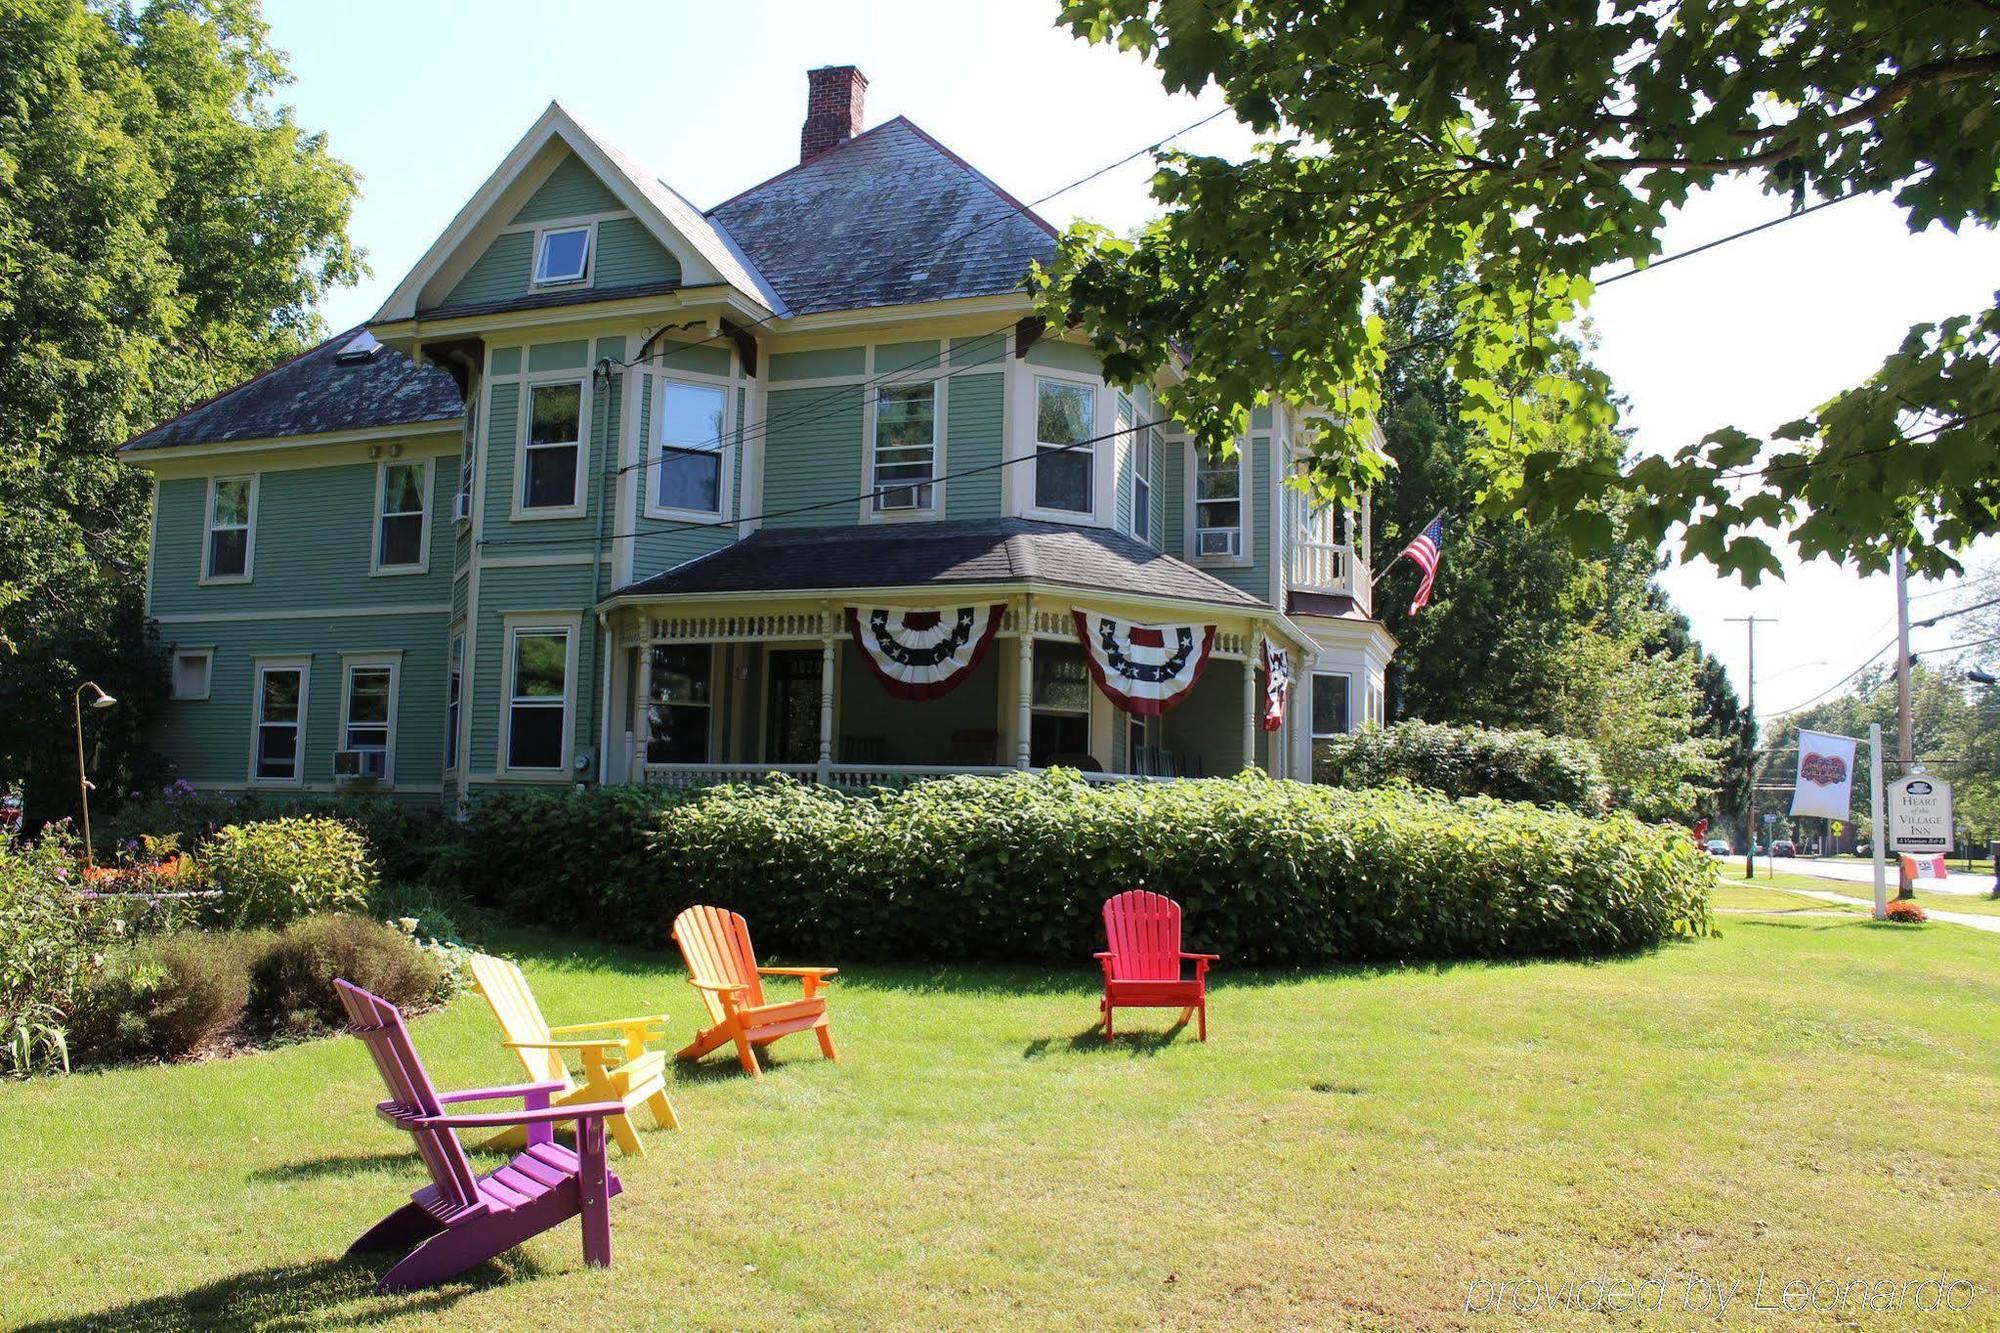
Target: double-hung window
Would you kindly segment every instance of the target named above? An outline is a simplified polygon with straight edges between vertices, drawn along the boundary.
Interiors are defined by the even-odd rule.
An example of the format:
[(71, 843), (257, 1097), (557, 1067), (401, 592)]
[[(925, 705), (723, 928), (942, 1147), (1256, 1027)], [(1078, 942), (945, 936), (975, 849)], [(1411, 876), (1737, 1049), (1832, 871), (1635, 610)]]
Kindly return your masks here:
[(578, 284), (584, 282), (589, 274), (593, 237), (590, 225), (546, 229), (538, 235), (534, 281), (537, 286)]
[(256, 672), (256, 722), (251, 776), (258, 782), (299, 783), (303, 776), (304, 730), (307, 701), (307, 670), (304, 662), (259, 662)]
[(1088, 750), (1091, 684), (1082, 646), (1074, 641), (1041, 640), (1034, 643), (1032, 670), (1030, 765), (1044, 768), (1053, 759), (1063, 758), (1073, 763)]
[(346, 664), (344, 684), (342, 750), (380, 756), (372, 769), (358, 762), (348, 771), (356, 775), (380, 778), (381, 782), (390, 782), (397, 670), (394, 662), (370, 661), (351, 661)]
[(449, 646), (446, 729), (443, 767), (447, 771), (457, 770), (459, 761), (459, 741), (463, 679), (464, 647), (464, 634), (461, 630), (453, 633)]
[(937, 439), (937, 387), (935, 383), (881, 388), (877, 392), (873, 474), (874, 509), (878, 511), (927, 510), (933, 508)]
[(523, 626), (510, 628), (506, 768), (518, 771), (562, 772), (567, 765), (572, 631), (569, 627)]
[(1153, 479), (1157, 441), (1153, 431), (1139, 432), (1135, 443), (1132, 528), (1134, 537), (1143, 542), (1152, 543), (1152, 511)]
[(1351, 677), (1345, 674), (1315, 673), (1311, 679), (1311, 712), (1312, 738), (1317, 741), (1347, 734), (1351, 729), (1350, 707)]
[(375, 573), (420, 573), (427, 569), (428, 503), (430, 468), (429, 460), (384, 462), (379, 470), (377, 502), (377, 531), (375, 547)]
[(1036, 423), (1035, 508), (1089, 515), (1093, 511), (1094, 413), (1096, 394), (1091, 385), (1037, 376), (1036, 383)]
[(655, 508), (697, 514), (721, 515), (723, 504), (723, 441), (726, 395), (721, 387), (661, 379), (655, 386), (658, 451)]
[(581, 381), (532, 384), (529, 389), (529, 424), (523, 455), (521, 509), (525, 511), (548, 510), (575, 510), (579, 505), (579, 465), (581, 454), (581, 423), (583, 387)]
[(251, 555), (257, 479), (253, 476), (215, 477), (211, 480), (204, 555), (203, 576), (206, 581), (247, 581), (251, 575)]
[(1243, 552), (1243, 462), (1247, 453), (1240, 447), (1229, 456), (1197, 447), (1195, 502), (1195, 555), (1199, 557), (1240, 557)]
[(457, 491), (453, 517), (455, 521), (469, 522), (477, 453), (479, 397), (476, 393), (467, 404)]
[(700, 763), (708, 761), (712, 707), (711, 703), (712, 645), (654, 645), (649, 661), (647, 762), (654, 763)]

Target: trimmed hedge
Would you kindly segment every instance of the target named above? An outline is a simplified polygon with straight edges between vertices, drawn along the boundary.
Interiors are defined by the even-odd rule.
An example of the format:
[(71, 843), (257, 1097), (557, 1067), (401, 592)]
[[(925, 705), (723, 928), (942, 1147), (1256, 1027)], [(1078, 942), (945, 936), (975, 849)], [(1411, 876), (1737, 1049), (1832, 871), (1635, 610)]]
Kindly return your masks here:
[(384, 880), (415, 883), (428, 877), (434, 864), (463, 842), (459, 825), (438, 807), (382, 795), (341, 794), (337, 795), (204, 792), (183, 781), (148, 797), (137, 793), (95, 822), (99, 860), (138, 856), (149, 843), (168, 849), (198, 853), (225, 827), (292, 817), (314, 816), (341, 820), (359, 829)]
[(1232, 964), (1308, 965), (1339, 960), (1601, 954), (1650, 946), (1676, 934), (1707, 934), (1714, 865), (1683, 833), (1621, 816), (1595, 818), (1487, 799), (1457, 800), (1406, 790), (1347, 791), (1253, 777), (1092, 787), (1073, 775), (960, 778), (855, 796), (782, 780), (667, 799), (650, 793), (655, 828), (648, 855), (632, 850), (632, 822), (647, 802), (584, 797), (495, 800), (475, 815), (475, 841), (508, 848), (548, 837), (557, 847), (527, 864), (509, 860), (495, 900), (538, 924), (663, 946), (674, 914), (691, 903), (709, 902), (750, 916), (761, 949), (819, 959), (1036, 960), (1074, 965), (1102, 946), (1099, 907), (1109, 894), (1141, 884), (1179, 899), (1188, 911), (1189, 948), (1222, 952)]
[[(694, 801), (699, 793), (662, 787), (615, 786), (556, 791), (527, 789), (483, 795), (469, 814), (467, 837), (455, 866), (439, 876), (474, 902), (523, 920), (599, 937), (630, 937), (629, 923), (618, 919), (615, 907), (655, 883), (660, 871), (650, 843), (662, 812)], [(657, 934), (640, 936), (658, 947), (664, 938)]]
[(1315, 743), (1312, 772), (1315, 782), (1350, 788), (1375, 788), (1402, 782), (1459, 797), (1484, 796), (1598, 814), (1609, 809), (1610, 788), (1595, 749), (1585, 740), (1550, 736), (1540, 731), (1465, 727), (1409, 721), (1385, 729), (1376, 727)]

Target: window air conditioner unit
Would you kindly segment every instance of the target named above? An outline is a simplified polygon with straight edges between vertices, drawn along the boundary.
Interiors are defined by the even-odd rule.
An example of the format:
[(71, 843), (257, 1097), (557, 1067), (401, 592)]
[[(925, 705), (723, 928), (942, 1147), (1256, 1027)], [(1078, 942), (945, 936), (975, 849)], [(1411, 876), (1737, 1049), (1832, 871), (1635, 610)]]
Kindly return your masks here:
[(386, 777), (387, 752), (379, 749), (347, 749), (334, 751), (333, 768), (336, 779), (345, 782), (383, 781)]
[(1197, 531), (1197, 556), (1235, 556), (1240, 554), (1240, 529), (1210, 529)]
[(455, 522), (470, 522), (470, 495), (464, 492), (460, 492), (455, 496), (453, 517)]

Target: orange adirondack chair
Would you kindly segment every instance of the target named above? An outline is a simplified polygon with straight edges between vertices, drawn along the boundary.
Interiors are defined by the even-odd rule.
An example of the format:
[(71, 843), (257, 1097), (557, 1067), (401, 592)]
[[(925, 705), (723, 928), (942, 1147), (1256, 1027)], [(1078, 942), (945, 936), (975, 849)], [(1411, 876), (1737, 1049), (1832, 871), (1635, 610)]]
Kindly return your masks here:
[[(1105, 901), (1103, 912), (1108, 949), (1095, 955), (1104, 968), (1105, 994), (1100, 1006), (1106, 1041), (1114, 1038), (1114, 1008), (1119, 1007), (1182, 1008), (1179, 1021), (1184, 1024), (1191, 1015), (1199, 1015), (1198, 1038), (1206, 1042), (1205, 981), (1209, 964), (1220, 956), (1182, 951), (1182, 907), (1156, 892), (1134, 889)], [(1184, 980), (1182, 963), (1194, 962), (1194, 976)]]
[[(740, 914), (698, 904), (678, 915), (671, 931), (690, 972), (690, 981), (699, 991), (715, 1023), (676, 1055), (679, 1060), (695, 1060), (733, 1040), (742, 1067), (754, 1077), (762, 1077), (755, 1050), (791, 1033), (814, 1029), (825, 1058), (838, 1060), (821, 988), (838, 970), (824, 967), (758, 968), (744, 918)], [(803, 999), (767, 1003), (761, 981), (765, 976), (794, 976), (802, 979)]]

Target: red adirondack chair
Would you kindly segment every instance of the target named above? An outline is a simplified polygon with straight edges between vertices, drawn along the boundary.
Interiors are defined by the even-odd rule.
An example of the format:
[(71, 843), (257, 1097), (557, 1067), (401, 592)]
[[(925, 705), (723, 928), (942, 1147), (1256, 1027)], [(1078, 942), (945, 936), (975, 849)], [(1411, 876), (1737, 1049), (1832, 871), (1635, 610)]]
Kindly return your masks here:
[[(391, 1096), (376, 1107), (383, 1119), (411, 1133), (434, 1182), (357, 1239), (347, 1253), (408, 1249), (406, 1254), (376, 1284), (383, 1293), (433, 1286), (573, 1217), (581, 1216), (585, 1263), (601, 1266), (611, 1264), (609, 1201), (623, 1186), (606, 1164), (605, 1118), (624, 1112), (618, 1101), (551, 1107), (549, 1098), (564, 1088), (554, 1081), (446, 1093), (437, 1092), (415, 1051), (397, 1007), (341, 979), (335, 984), (351, 1021), (350, 1030), (365, 1041)], [(528, 1148), (494, 1172), (476, 1178), (454, 1130), (513, 1126), (526, 1126)], [(448, 1104), (521, 1098), (523, 1111), (447, 1114)], [(576, 1120), (576, 1152), (552, 1141), (552, 1124)]]
[[(1113, 1039), (1115, 1007), (1182, 1008), (1179, 1021), (1184, 1024), (1191, 1015), (1199, 1015), (1198, 1038), (1206, 1042), (1205, 980), (1209, 964), (1220, 956), (1182, 951), (1182, 908), (1174, 901), (1156, 893), (1134, 889), (1112, 897), (1102, 906), (1108, 949), (1095, 955), (1105, 970), (1105, 994), (1101, 1004), (1106, 1041)], [(1194, 963), (1193, 978), (1182, 978), (1184, 962)]]

